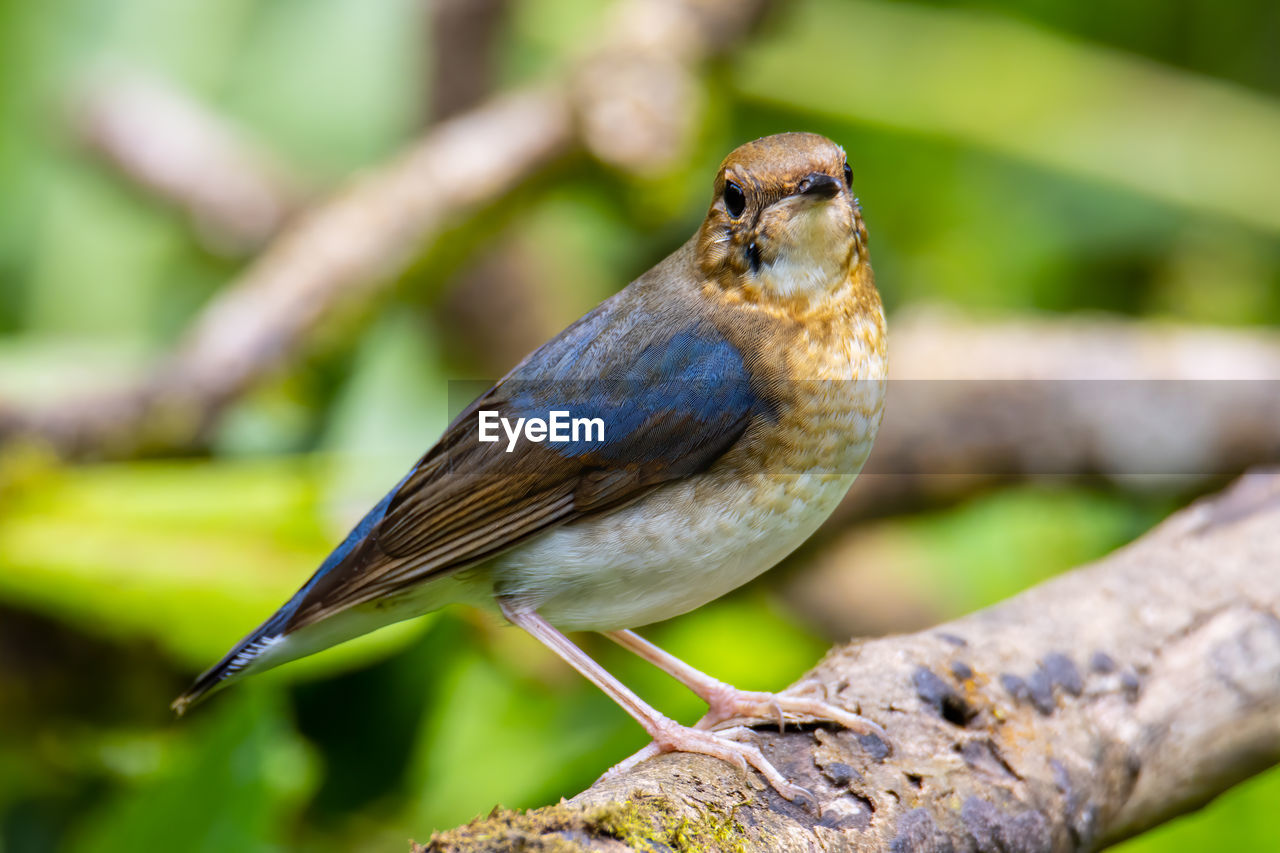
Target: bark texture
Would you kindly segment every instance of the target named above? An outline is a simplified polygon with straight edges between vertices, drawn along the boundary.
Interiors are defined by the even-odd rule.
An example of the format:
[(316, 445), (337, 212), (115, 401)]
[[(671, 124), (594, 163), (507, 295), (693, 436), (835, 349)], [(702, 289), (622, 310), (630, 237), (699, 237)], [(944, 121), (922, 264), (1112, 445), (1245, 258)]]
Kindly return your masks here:
[(1280, 760), (1280, 472), (1248, 474), (1225, 492), (1183, 510), (1130, 546), (983, 611), (917, 634), (851, 643), (835, 649), (789, 691), (817, 691), (883, 725), (892, 744), (814, 723), (785, 731), (760, 723), (756, 736), (764, 752), (789, 779), (814, 793), (811, 804), (789, 803), (727, 764), (702, 756), (669, 753), (596, 785), (565, 803), (523, 814), (503, 812), (433, 837), (423, 851), (531, 850), (948, 851), (1061, 851), (1098, 849), (1201, 806), (1225, 789)]

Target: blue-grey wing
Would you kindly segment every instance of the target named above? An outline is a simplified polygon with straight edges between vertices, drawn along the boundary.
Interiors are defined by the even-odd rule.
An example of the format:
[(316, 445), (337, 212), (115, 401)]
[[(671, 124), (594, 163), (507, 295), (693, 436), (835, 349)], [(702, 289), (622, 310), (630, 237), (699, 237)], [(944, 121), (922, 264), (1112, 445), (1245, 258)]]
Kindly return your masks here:
[[(754, 418), (772, 414), (740, 351), (709, 322), (622, 311), (609, 301), (538, 350), (459, 415), (438, 442), (343, 546), (347, 553), (311, 580), (290, 619), (290, 630), (445, 572), (484, 560), (550, 528), (624, 505), (663, 483), (704, 471), (739, 441)], [(576, 439), (557, 443), (521, 441), (508, 453), (508, 441), (480, 442), (478, 414), (482, 409), (508, 419), (546, 417), (554, 410), (603, 425), (603, 435), (584, 429)]]

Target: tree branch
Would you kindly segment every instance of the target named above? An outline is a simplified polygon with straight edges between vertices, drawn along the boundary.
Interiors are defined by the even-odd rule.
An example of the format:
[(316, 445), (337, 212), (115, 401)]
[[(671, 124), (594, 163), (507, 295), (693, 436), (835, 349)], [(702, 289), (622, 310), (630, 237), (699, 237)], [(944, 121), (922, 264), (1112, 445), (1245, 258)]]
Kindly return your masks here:
[(210, 248), (229, 253), (242, 253), (261, 248), (301, 206), (306, 196), (302, 181), (264, 147), (248, 139), (241, 129), (172, 85), (158, 79), (135, 74), (127, 76), (111, 75), (88, 86), (74, 106), (73, 123), (81, 143), (104, 158), (131, 181), (186, 213)]
[(851, 850), (936, 851), (985, 850), (1054, 851), (1098, 849), (1203, 805), (1223, 790), (1280, 760), (1280, 472), (1249, 474), (1219, 496), (1190, 506), (1124, 550), (987, 609), (922, 633), (854, 643), (836, 649), (790, 690), (823, 694), (883, 725), (892, 741), (892, 752), (881, 742), (817, 724), (779, 734), (766, 724), (755, 735), (766, 754), (790, 780), (814, 792), (817, 806), (788, 803), (770, 790), (749, 787), (743, 774), (721, 761), (688, 754), (666, 754), (595, 786), (566, 803), (524, 814), (505, 812), (432, 837), (426, 851), (662, 849), (661, 845), (749, 851)]

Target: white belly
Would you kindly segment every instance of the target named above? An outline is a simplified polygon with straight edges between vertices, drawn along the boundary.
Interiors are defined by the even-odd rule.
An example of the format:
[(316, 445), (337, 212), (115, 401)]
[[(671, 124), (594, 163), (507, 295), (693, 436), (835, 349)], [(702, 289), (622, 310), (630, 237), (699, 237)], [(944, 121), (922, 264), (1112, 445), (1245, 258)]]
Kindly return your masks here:
[(532, 606), (551, 623), (565, 630), (614, 630), (648, 624), (691, 610), (727, 593), (767, 570), (805, 541), (832, 512), (855, 479), (855, 473), (759, 474), (753, 481), (725, 487), (714, 498), (706, 493), (714, 487), (706, 480), (668, 485), (637, 503), (607, 515), (558, 528), (497, 558), (489, 567), (495, 591)]

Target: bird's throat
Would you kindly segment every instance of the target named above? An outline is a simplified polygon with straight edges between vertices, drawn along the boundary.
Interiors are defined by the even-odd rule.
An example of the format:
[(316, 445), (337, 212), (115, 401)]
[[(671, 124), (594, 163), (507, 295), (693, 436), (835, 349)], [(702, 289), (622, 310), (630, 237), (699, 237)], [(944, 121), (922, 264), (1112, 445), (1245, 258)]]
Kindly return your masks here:
[(826, 203), (806, 204), (792, 211), (783, 222), (772, 222), (759, 266), (750, 273), (751, 282), (765, 300), (794, 305), (810, 305), (824, 301), (845, 285), (859, 259), (858, 247), (849, 226), (834, 207)]

